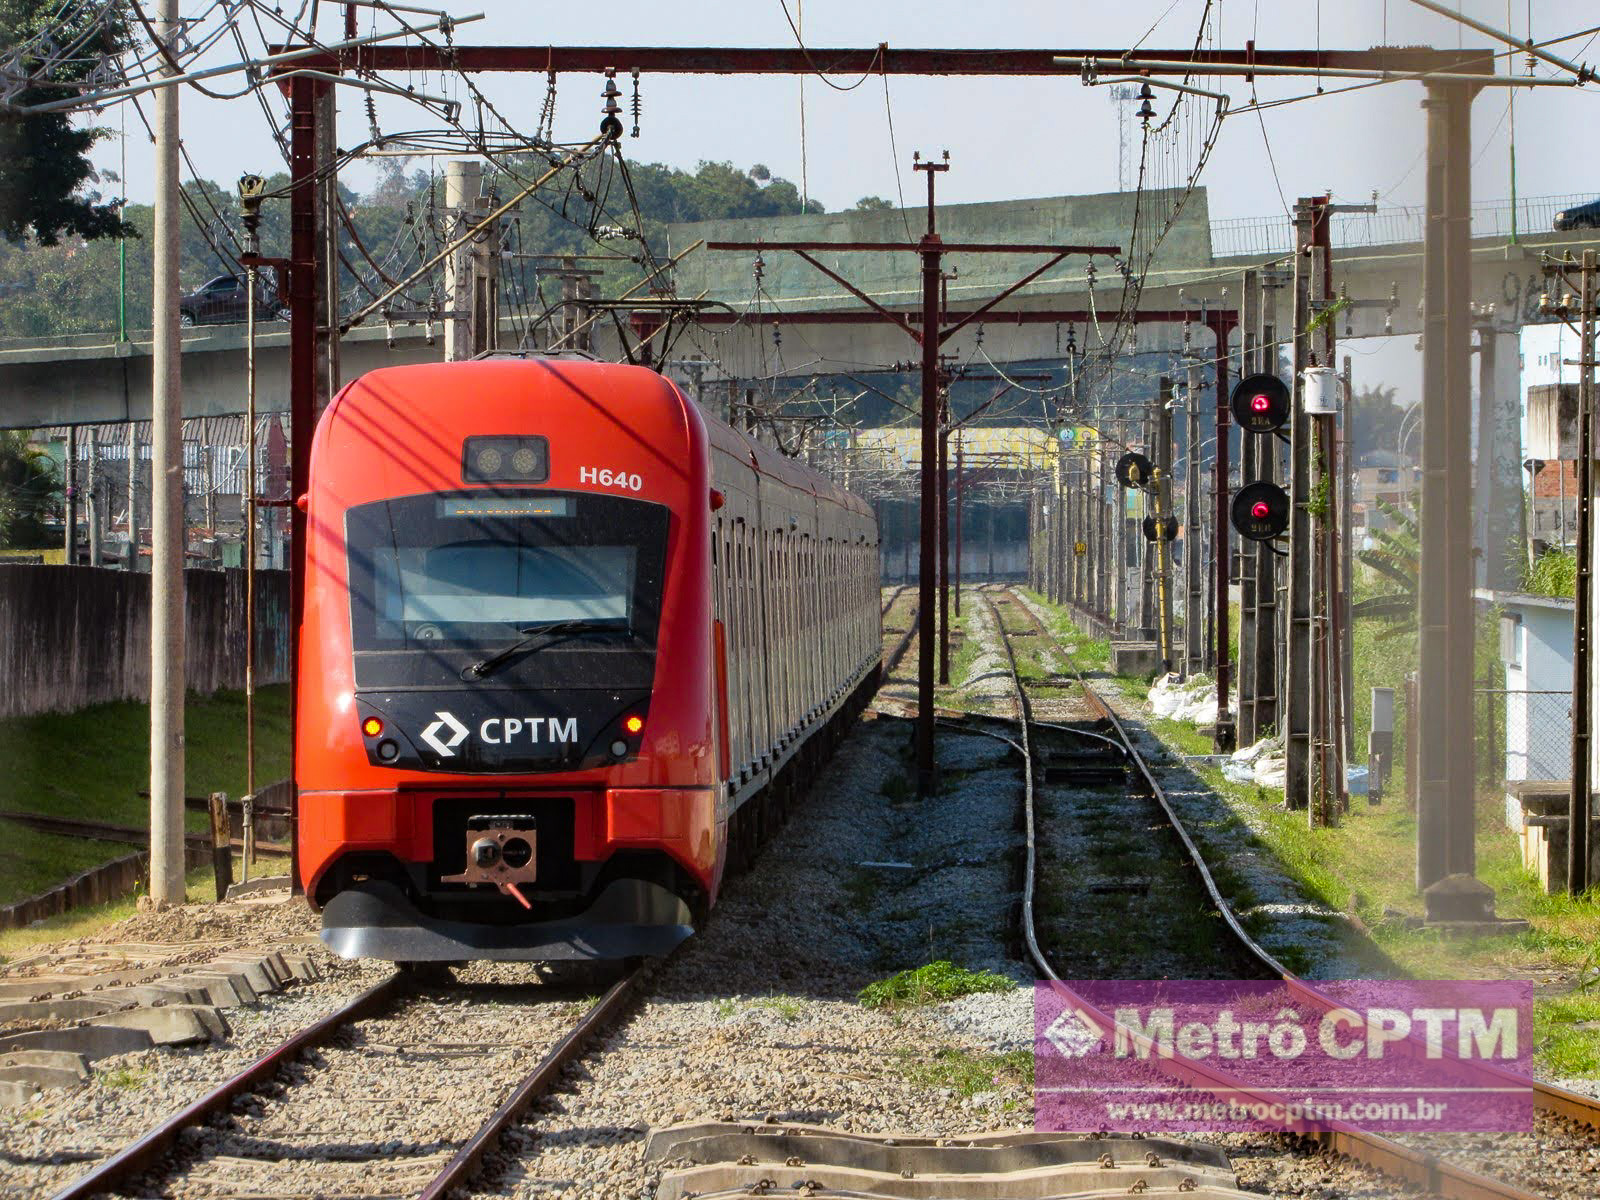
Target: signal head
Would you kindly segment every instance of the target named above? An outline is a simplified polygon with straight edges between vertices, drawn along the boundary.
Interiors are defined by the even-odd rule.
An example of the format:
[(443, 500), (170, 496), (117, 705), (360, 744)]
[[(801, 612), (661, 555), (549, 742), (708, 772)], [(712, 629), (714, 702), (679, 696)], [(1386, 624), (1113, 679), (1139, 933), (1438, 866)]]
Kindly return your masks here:
[(1148, 489), (1155, 467), (1148, 457), (1136, 451), (1128, 451), (1120, 457), (1115, 467), (1115, 476), (1120, 484), (1126, 488)]
[(1279, 536), (1287, 529), (1290, 513), (1290, 502), (1287, 492), (1276, 484), (1260, 481), (1245, 485), (1236, 493), (1231, 506), (1231, 522), (1235, 530), (1244, 538), (1255, 541), (1267, 541)]
[(1251, 433), (1269, 433), (1281, 427), (1289, 418), (1291, 403), (1289, 389), (1278, 376), (1264, 373), (1242, 378), (1233, 388), (1230, 398), (1230, 405), (1236, 423), (1245, 431)]

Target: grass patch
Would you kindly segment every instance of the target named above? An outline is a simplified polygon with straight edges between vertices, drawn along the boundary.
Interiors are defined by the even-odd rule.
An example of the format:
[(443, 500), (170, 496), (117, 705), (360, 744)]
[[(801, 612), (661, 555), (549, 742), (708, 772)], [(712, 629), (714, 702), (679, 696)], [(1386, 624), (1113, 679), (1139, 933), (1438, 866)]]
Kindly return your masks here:
[[(138, 794), (149, 787), (149, 709), (143, 703), (115, 702), (68, 713), (0, 720), (0, 760), (7, 767), (0, 781), (0, 808), (148, 828), (148, 800)], [(185, 707), (186, 794), (198, 796), (221, 790), (238, 797), (245, 791), (245, 709), (242, 691), (189, 697)], [(6, 837), (0, 848), (0, 903), (10, 902), (46, 889), (82, 870), (130, 852), (135, 847), (30, 833), (26, 838)], [(257, 785), (285, 777), (289, 770), (288, 686), (276, 685), (259, 690), (257, 698)], [(205, 813), (188, 813), (188, 828), (196, 832), (209, 828)]]
[(1015, 982), (1004, 975), (986, 971), (972, 971), (942, 960), (911, 970), (903, 970), (888, 978), (869, 985), (860, 992), (859, 999), (866, 1007), (887, 1009), (925, 1005), (977, 993), (1007, 992), (1016, 987)]
[(952, 646), (950, 676), (952, 689), (958, 689), (966, 685), (972, 674), (972, 669), (982, 651), (979, 639), (965, 637), (965, 627), (967, 616), (952, 618), (951, 625)]
[[(26, 928), (0, 931), (0, 964), (41, 943), (89, 938), (97, 935), (110, 925), (134, 915), (140, 892), (121, 899), (78, 909), (51, 917)], [(188, 872), (186, 876), (186, 892), (192, 897), (208, 900), (214, 895), (212, 867), (204, 866)], [(279, 856), (260, 856), (252, 877), (287, 874), (289, 859)]]
[(1034, 1081), (1034, 1053), (1022, 1050), (999, 1054), (974, 1052), (953, 1048), (943, 1048), (929, 1057), (910, 1051), (899, 1052), (906, 1079), (918, 1085), (931, 1088), (947, 1088), (963, 1099), (1008, 1086), (1032, 1088)]
[(751, 1002), (752, 1007), (772, 1011), (782, 1020), (787, 1023), (792, 1023), (799, 1019), (803, 1010), (802, 1002), (797, 998), (788, 996), (761, 997)]
[(105, 1087), (117, 1090), (136, 1090), (142, 1087), (148, 1080), (151, 1071), (145, 1068), (123, 1066), (108, 1072), (100, 1077), (100, 1081)]
[(1591, 988), (1553, 997), (1542, 997), (1535, 1003), (1534, 1022), (1534, 1044), (1536, 1057), (1553, 1075), (1560, 1078), (1593, 1077), (1600, 1074), (1600, 993)]

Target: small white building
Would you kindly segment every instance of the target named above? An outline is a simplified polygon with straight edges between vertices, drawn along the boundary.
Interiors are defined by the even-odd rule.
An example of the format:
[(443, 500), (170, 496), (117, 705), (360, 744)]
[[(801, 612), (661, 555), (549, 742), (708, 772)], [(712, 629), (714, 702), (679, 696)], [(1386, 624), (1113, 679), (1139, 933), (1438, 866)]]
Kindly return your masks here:
[(1572, 722), (1571, 712), (1574, 600), (1521, 593), (1479, 591), (1478, 596), (1499, 605), (1501, 612), (1501, 655), (1504, 665), (1505, 711), (1504, 779), (1508, 782), (1565, 780), (1570, 778)]

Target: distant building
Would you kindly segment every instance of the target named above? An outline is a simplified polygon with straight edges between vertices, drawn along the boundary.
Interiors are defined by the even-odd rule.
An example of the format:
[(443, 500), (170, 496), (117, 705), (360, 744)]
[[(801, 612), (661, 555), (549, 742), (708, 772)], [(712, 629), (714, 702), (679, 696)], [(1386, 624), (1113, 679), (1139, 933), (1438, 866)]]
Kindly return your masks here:
[(1569, 362), (1577, 357), (1579, 338), (1562, 323), (1525, 325), (1520, 332), (1523, 400), (1523, 442), (1530, 456), (1526, 464), (1532, 502), (1529, 534), (1537, 552), (1545, 548), (1567, 549), (1575, 539), (1577, 500), (1575, 463), (1571, 429), (1539, 428), (1550, 423), (1530, 418), (1530, 413), (1540, 406), (1531, 403), (1535, 391), (1548, 396), (1551, 388), (1572, 392), (1575, 405), (1577, 369)]
[(1362, 456), (1352, 482), (1352, 537), (1358, 546), (1367, 546), (1369, 537), (1390, 524), (1377, 503), (1381, 500), (1398, 508), (1412, 509), (1421, 484), (1421, 470), (1418, 465), (1392, 451), (1376, 450)]

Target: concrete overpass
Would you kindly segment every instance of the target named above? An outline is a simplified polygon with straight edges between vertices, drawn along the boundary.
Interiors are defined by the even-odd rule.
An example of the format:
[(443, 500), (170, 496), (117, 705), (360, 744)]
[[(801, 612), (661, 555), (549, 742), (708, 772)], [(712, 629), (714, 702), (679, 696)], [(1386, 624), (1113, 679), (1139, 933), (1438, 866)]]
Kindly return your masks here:
[[(758, 281), (752, 254), (699, 251), (678, 268), (679, 295), (706, 295), (741, 314), (815, 312), (775, 353), (772, 328), (755, 319), (733, 322), (726, 309), (708, 313), (708, 327), (680, 345), (680, 352), (711, 358), (709, 376), (803, 375), (892, 363), (913, 356), (904, 332), (882, 321), (859, 322), (860, 301), (791, 254), (766, 252)], [(0, 343), (0, 428), (145, 420), (150, 414), (149, 335), (119, 344), (108, 334)], [(1289, 227), (1282, 218), (1211, 223), (1203, 189), (1195, 194), (1157, 253), (1140, 304), (1146, 310), (1233, 306), (1243, 269), (1284, 257)], [(1340, 219), (1334, 230), (1336, 278), (1352, 299), (1384, 301), (1395, 292), (1395, 308), (1359, 307), (1340, 317), (1340, 336), (1365, 336), (1420, 333), (1421, 243), (1417, 211), (1395, 208), (1372, 218)], [(938, 214), (947, 241), (1125, 242), (1133, 220), (1132, 192), (946, 206)], [(1600, 247), (1600, 231), (1524, 234), (1509, 240), (1505, 205), (1485, 204), (1474, 209), (1473, 270), (1472, 301), (1496, 307), (1496, 325), (1507, 338), (1537, 318), (1541, 253)], [(672, 226), (674, 247), (698, 238), (730, 240), (904, 240), (922, 229), (915, 212), (886, 210)], [(182, 361), (186, 416), (240, 413), (244, 406), (245, 330), (234, 324), (186, 331)], [(1044, 317), (1053, 312), (1092, 311), (1108, 323), (1120, 303), (1122, 284), (1111, 262), (1098, 263), (1092, 287), (1084, 259), (1070, 259), (1019, 292), (1003, 307)], [(998, 315), (953, 337), (947, 349), (966, 358), (980, 349), (998, 362), (1059, 359), (1061, 331), (1053, 320), (1024, 323)], [(431, 344), (421, 326), (357, 328), (341, 340), (341, 370), (345, 380), (381, 366), (441, 360), (443, 326)], [(825, 261), (890, 308), (912, 309), (920, 292), (913, 254), (831, 254)], [(973, 308), (1032, 266), (1019, 256), (949, 255), (951, 309)], [(257, 340), (258, 409), (283, 412), (288, 403), (288, 333), (285, 324), (264, 324)], [(1142, 327), (1137, 344), (1142, 351), (1177, 351), (1183, 342), (1180, 324)], [(1518, 202), (1523, 226), (1542, 224), (1563, 198)], [(621, 358), (609, 321), (595, 324), (597, 353)], [(1146, 213), (1171, 204), (1171, 193), (1146, 193)], [(1076, 332), (1079, 346), (1096, 344), (1092, 321)], [(1196, 327), (1195, 346), (1209, 351), (1209, 333)], [(514, 342), (518, 333), (506, 320), (501, 343)], [(1516, 363), (1514, 349), (1496, 359)]]

